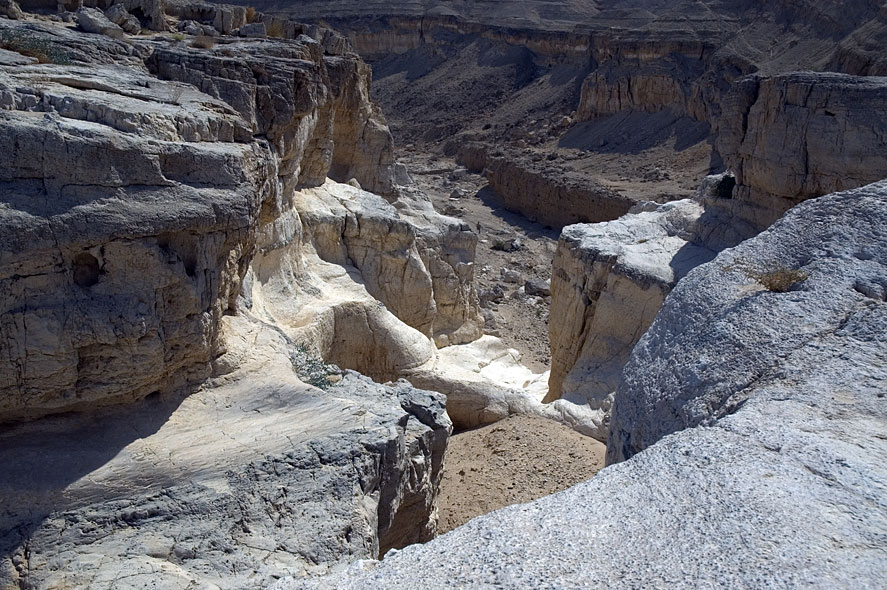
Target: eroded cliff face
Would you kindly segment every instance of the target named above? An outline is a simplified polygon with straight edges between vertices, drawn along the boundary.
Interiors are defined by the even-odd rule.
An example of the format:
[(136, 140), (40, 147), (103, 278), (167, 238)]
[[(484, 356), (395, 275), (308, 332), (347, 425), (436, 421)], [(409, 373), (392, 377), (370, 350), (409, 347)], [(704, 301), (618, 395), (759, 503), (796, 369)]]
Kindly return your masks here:
[[(398, 124), (397, 132), (411, 143), (442, 144), (448, 153), (469, 140), (520, 147), (545, 146), (541, 153), (502, 153), (497, 171), (491, 166), (491, 186), (509, 209), (539, 220), (538, 199), (527, 199), (524, 193), (563, 197), (559, 214), (543, 222), (558, 225), (585, 220), (587, 208), (607, 190), (629, 196), (621, 178), (600, 180), (593, 166), (583, 174), (592, 194), (567, 190), (556, 175), (538, 175), (532, 157), (575, 147), (587, 153), (621, 152), (628, 160), (642, 161), (641, 148), (612, 141), (572, 142), (569, 135), (584, 124), (593, 125), (623, 113), (669, 114), (681, 121), (678, 127), (704, 125), (713, 147), (707, 173), (731, 169), (737, 176), (736, 204), (722, 203), (724, 214), (747, 226), (729, 246), (764, 229), (795, 203), (807, 198), (872, 182), (883, 177), (882, 163), (856, 157), (853, 145), (881, 144), (881, 135), (871, 136), (872, 127), (857, 124), (851, 105), (836, 96), (860, 96), (868, 85), (869, 103), (880, 103), (878, 83), (839, 81), (828, 72), (870, 77), (887, 75), (887, 62), (879, 49), (887, 38), (887, 13), (875, 2), (855, 2), (850, 6), (813, 0), (781, 2), (707, 0), (703, 2), (570, 3), (524, 2), (466, 5), (460, 2), (374, 3), (300, 1), (294, 6), (268, 0), (260, 5), (269, 12), (297, 11), (303, 18), (335, 22), (360, 52), (376, 63), (387, 108)], [(844, 140), (835, 143), (826, 123), (810, 122), (828, 152), (811, 143), (812, 160), (807, 163), (806, 115), (794, 112), (781, 122), (770, 121), (765, 112), (789, 113), (810, 83), (817, 87), (812, 104), (801, 107), (815, 113), (820, 103), (833, 102), (831, 126), (845, 129)], [(788, 167), (796, 185), (770, 186), (762, 177)], [(817, 181), (853, 160), (841, 183)], [(784, 151), (771, 123), (789, 128)], [(659, 201), (692, 196), (670, 188)], [(644, 126), (627, 124), (629, 134), (643, 134)], [(800, 75), (792, 81), (782, 75), (799, 71), (819, 72)], [(832, 153), (831, 162), (819, 162), (816, 153)], [(608, 221), (626, 212), (614, 207)], [(879, 106), (872, 120), (885, 118)], [(679, 134), (674, 149), (685, 149)], [(787, 103), (779, 95), (796, 93)], [(758, 88), (771, 97), (757, 98)], [(421, 101), (414, 93), (434, 98)], [(553, 147), (551, 137), (563, 140)]]
[(554, 259), (551, 279), (552, 311), (549, 324), (552, 359), (551, 374), (546, 402), (562, 398), (587, 405), (599, 413), (597, 437), (605, 441), (612, 397), (622, 380), (622, 370), (634, 346), (650, 325), (673, 286), (691, 269), (715, 256), (711, 250), (694, 243), (696, 226), (702, 213), (702, 205), (693, 201), (677, 201), (644, 211), (637, 211), (611, 222), (567, 227), (562, 233)]
[[(442, 397), (401, 383), (387, 387), (309, 359), (313, 354), (381, 379), (394, 379), (435, 356), (437, 346), (479, 338), (482, 324), (472, 286), (475, 238), (461, 222), (440, 216), (394, 164), (388, 127), (368, 96), (369, 70), (349, 48), (321, 30), (287, 24), (297, 39), (216, 37), (215, 44), (195, 46), (165, 36), (112, 38), (26, 19), (0, 22), (0, 126), (11, 150), (0, 171), (0, 417), (4, 425), (3, 458), (0, 586), (117, 588), (122, 575), (132, 582), (186, 589), (197, 577), (211, 587), (260, 587), (281, 573), (304, 574), (432, 537), (436, 530), (436, 494), (450, 425)], [(165, 12), (164, 24), (188, 17), (208, 28), (225, 9), (201, 5)], [(304, 381), (329, 388), (324, 394)]]
[(724, 114), (719, 129), (717, 145), (728, 167), (735, 172), (737, 185), (731, 202), (721, 198), (709, 203), (724, 209), (740, 223), (744, 221), (757, 228), (769, 226), (785, 211), (804, 199), (864, 185), (887, 177), (887, 134), (887, 79), (806, 72), (770, 77), (751, 76), (736, 83), (722, 103)]
[[(275, 587), (281, 590), (416, 586), (447, 589), (465, 586), (658, 587), (840, 587), (879, 588), (885, 551), (880, 541), (886, 516), (881, 493), (885, 479), (883, 430), (887, 424), (883, 399), (887, 349), (883, 336), (887, 327), (887, 292), (885, 288), (887, 185), (882, 183), (801, 203), (767, 231), (697, 268), (681, 280), (632, 356), (617, 396), (609, 452), (615, 461), (590, 480), (558, 494), (484, 515), (427, 544), (412, 546), (387, 559), (316, 580), (282, 580)], [(807, 278), (783, 292), (771, 291), (747, 273), (782, 267), (807, 272)]]

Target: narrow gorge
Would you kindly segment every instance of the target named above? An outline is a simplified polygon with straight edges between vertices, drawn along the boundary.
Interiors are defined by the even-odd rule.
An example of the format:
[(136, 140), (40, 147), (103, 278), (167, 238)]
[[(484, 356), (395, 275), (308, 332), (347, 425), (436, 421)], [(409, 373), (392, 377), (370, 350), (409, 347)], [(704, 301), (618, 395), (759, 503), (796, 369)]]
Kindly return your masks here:
[(414, 2), (263, 0), (242, 5), (183, 0), (0, 0), (0, 131), (6, 148), (0, 182), (0, 589), (387, 588), (765, 587), (878, 588), (886, 565), (887, 228), (887, 10), (877, 2), (764, 1)]

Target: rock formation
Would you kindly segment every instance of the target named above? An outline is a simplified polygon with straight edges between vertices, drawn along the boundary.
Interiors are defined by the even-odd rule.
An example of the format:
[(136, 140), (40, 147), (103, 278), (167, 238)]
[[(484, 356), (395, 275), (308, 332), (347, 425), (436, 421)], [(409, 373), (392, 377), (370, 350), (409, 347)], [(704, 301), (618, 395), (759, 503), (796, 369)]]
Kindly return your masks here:
[[(640, 135), (660, 117), (676, 117), (680, 128), (705, 127), (704, 137), (678, 137), (668, 144), (679, 152), (707, 137), (712, 144), (704, 163), (713, 174), (731, 168), (738, 181), (734, 202), (718, 203), (740, 228), (730, 246), (760, 231), (801, 200), (883, 179), (883, 135), (875, 127), (885, 119), (882, 82), (872, 77), (887, 75), (887, 60), (880, 48), (887, 39), (887, 17), (876, 3), (771, 2), (722, 0), (624, 3), (609, 1), (557, 4), (532, 0), (476, 6), (462, 2), (327, 2), (300, 0), (296, 5), (265, 0), (258, 5), (265, 11), (296, 12), (302, 18), (332, 23), (348, 35), (356, 49), (376, 66), (377, 90), (401, 137), (411, 142), (434, 145), (454, 154), (469, 141), (485, 142), (489, 153), (504, 143), (531, 152), (520, 156), (507, 150), (494, 166), (459, 155), (466, 165), (490, 169), (490, 184), (508, 208), (552, 225), (615, 219), (636, 202), (620, 174), (603, 173), (599, 155), (618, 153), (630, 161), (645, 162), (645, 145), (620, 143), (608, 119), (632, 113), (637, 119), (626, 133)], [(590, 162), (574, 182), (566, 182), (550, 162), (533, 159), (580, 149), (576, 157)], [(568, 141), (585, 126), (609, 128), (608, 137), (588, 143)], [(541, 204), (525, 194), (560, 198), (559, 208)], [(671, 188), (656, 201), (686, 198), (692, 194)], [(598, 204), (620, 198), (622, 206), (602, 207)], [(643, 174), (630, 169), (624, 175), (643, 181)], [(674, 168), (688, 176), (684, 160)], [(830, 72), (867, 78), (842, 78)], [(772, 173), (788, 168), (789, 175)]]
[[(214, 44), (189, 44), (165, 36), (119, 39), (119, 34), (91, 34), (28, 19), (1, 22), (0, 126), (10, 141), (0, 176), (0, 419), (3, 429), (0, 586), (119, 588), (121, 583), (183, 589), (197, 583), (220, 588), (264, 587), (275, 576), (315, 572), (435, 535), (437, 486), (450, 425), (441, 396), (401, 383), (383, 386), (312, 359), (318, 355), (385, 380), (432, 359), (438, 346), (479, 338), (482, 323), (471, 285), (475, 238), (460, 221), (439, 216), (394, 163), (388, 126), (368, 96), (369, 70), (353, 52), (317, 27), (287, 25), (299, 35), (289, 40), (218, 38)], [(174, 5), (161, 13), (165, 23), (187, 17), (208, 28), (223, 8)], [(146, 27), (154, 22), (145, 10), (126, 4)], [(349, 180), (384, 197), (327, 179)]]
[(702, 205), (689, 199), (658, 206), (650, 204), (649, 211), (636, 211), (609, 223), (571, 225), (562, 232), (553, 264), (550, 333), (552, 364), (546, 403), (561, 398), (591, 406), (591, 410), (600, 410), (603, 433), (613, 394), (621, 383), (622, 370), (634, 346), (650, 325), (671, 289), (691, 269), (711, 259), (715, 253), (696, 243), (696, 226), (702, 213)]
[[(679, 282), (630, 360), (616, 398), (609, 451), (611, 460), (629, 459), (603, 469), (594, 479), (552, 496), (488, 514), (424, 545), (411, 546), (379, 563), (359, 562), (343, 573), (310, 581), (285, 580), (276, 585), (277, 590), (411, 586), (453, 588), (466, 586), (557, 587), (619, 586), (656, 587), (880, 587), (885, 553), (881, 540), (887, 515), (883, 500), (886, 409), (882, 402), (887, 356), (883, 335), (887, 329), (887, 291), (884, 284), (887, 236), (887, 183), (882, 183), (801, 203), (763, 234), (695, 269)], [(786, 291), (776, 291), (765, 273), (803, 271)]]
[(887, 82), (884, 78), (804, 72), (770, 77), (752, 76), (738, 80), (722, 103), (723, 114), (719, 128), (717, 146), (728, 168), (735, 173), (737, 186), (730, 201), (723, 199), (708, 201), (713, 206), (725, 209), (737, 224), (744, 221), (755, 228), (765, 227), (777, 219), (783, 212), (804, 199), (864, 185), (887, 177)]
[(556, 228), (576, 223), (586, 223), (612, 220), (628, 212), (635, 201), (593, 181), (559, 170), (548, 161), (534, 162), (517, 154), (498, 151), (498, 155), (486, 154), (490, 146), (469, 144), (457, 154), (457, 161), (472, 170), (484, 171), (492, 191), (505, 209), (519, 213), (531, 220)]

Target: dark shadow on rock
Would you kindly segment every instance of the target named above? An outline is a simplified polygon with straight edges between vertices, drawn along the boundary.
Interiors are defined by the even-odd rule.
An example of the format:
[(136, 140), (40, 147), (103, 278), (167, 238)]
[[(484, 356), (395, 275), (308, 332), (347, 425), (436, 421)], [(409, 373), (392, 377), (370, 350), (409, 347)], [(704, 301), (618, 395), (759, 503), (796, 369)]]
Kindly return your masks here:
[(136, 403), (84, 413), (73, 413), (51, 416), (25, 423), (0, 426), (0, 533), (0, 556), (11, 556), (21, 547), (50, 515), (74, 508), (65, 493), (67, 487), (109, 462), (128, 444), (156, 433), (187, 396), (182, 394), (162, 396), (154, 394)]
[(716, 257), (717, 252), (710, 249), (691, 242), (688, 242), (677, 251), (671, 260), (669, 264), (674, 274), (676, 282), (681, 280), (693, 269), (712, 260)]
[[(545, 237), (554, 240), (558, 240), (560, 233), (560, 228), (552, 228), (531, 220), (520, 214), (509, 210), (505, 207), (501, 198), (495, 191), (488, 186), (484, 186), (476, 195), (482, 202), (491, 208), (493, 214), (513, 226), (520, 228), (528, 238), (534, 239)], [(483, 237), (483, 230), (480, 230), (480, 236)]]
[(564, 134), (558, 143), (559, 147), (578, 149), (597, 153), (616, 154), (637, 154), (673, 139), (673, 149), (678, 152), (683, 151), (709, 138), (710, 128), (708, 124), (664, 110), (656, 113), (647, 113), (635, 111), (628, 111), (577, 124)]

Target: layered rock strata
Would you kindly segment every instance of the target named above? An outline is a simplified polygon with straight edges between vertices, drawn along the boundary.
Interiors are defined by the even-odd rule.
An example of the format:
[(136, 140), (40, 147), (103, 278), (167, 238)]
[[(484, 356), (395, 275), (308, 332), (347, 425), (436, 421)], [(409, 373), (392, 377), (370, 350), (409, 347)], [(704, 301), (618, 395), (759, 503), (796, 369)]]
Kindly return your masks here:
[(231, 316), (222, 322), (227, 353), (216, 361), (217, 377), (194, 395), (157, 397), (93, 413), (50, 418), (5, 428), (0, 443), (2, 518), (0, 588), (118, 588), (122, 587), (191, 588), (262, 588), (279, 575), (317, 573), (351, 560), (376, 557), (389, 548), (430, 539), (435, 534), (435, 499), (450, 426), (441, 396), (402, 385), (381, 386), (351, 372), (325, 393), (298, 380), (291, 361), (292, 343), (276, 331), (244, 316)]
[(544, 161), (536, 162), (517, 153), (505, 153), (483, 144), (471, 143), (458, 150), (457, 161), (473, 171), (483, 171), (496, 198), (506, 210), (519, 213), (529, 219), (551, 227), (561, 227), (572, 224), (606, 221), (618, 218), (628, 212), (636, 201), (590, 180), (556, 170), (550, 163)]
[(650, 204), (647, 211), (636, 211), (617, 220), (605, 223), (572, 225), (562, 231), (553, 263), (551, 279), (551, 313), (549, 322), (552, 361), (547, 402), (561, 398), (588, 405), (601, 412), (601, 430), (606, 433), (606, 420), (613, 394), (621, 383), (622, 370), (634, 346), (650, 325), (671, 289), (691, 269), (711, 259), (715, 255), (711, 250), (696, 243), (696, 228), (703, 210), (700, 204), (690, 199), (658, 206)]
[(722, 103), (723, 115), (719, 128), (717, 146), (728, 168), (735, 173), (737, 186), (731, 199), (710, 200), (709, 204), (722, 209), (738, 223), (745, 223), (757, 228), (769, 226), (786, 210), (804, 199), (864, 185), (887, 178), (887, 78), (804, 72), (771, 77), (751, 76), (735, 83)]
[[(26, 20), (0, 22), (0, 38), (9, 55), (0, 68), (0, 127), (10, 150), (0, 173), (0, 419), (4, 423), (0, 586), (118, 588), (122, 583), (184, 589), (198, 583), (220, 588), (262, 587), (283, 573), (310, 573), (429, 538), (435, 534), (437, 484), (449, 429), (442, 397), (401, 384), (382, 387), (349, 372), (324, 394), (302, 381), (326, 387), (339, 379), (336, 371), (310, 359), (312, 352), (386, 380), (433, 358), (436, 346), (478, 338), (482, 323), (471, 287), (475, 238), (461, 222), (437, 215), (394, 164), (385, 120), (368, 100), (369, 71), (359, 58), (305, 36), (292, 40), (218, 38), (213, 46), (190, 45), (161, 36), (123, 41)], [(329, 175), (385, 193), (384, 197), (328, 180)]]
[[(616, 399), (609, 450), (611, 461), (631, 457), (604, 469), (591, 480), (552, 496), (485, 515), (425, 545), (409, 547), (379, 563), (361, 562), (339, 575), (307, 582), (281, 581), (275, 588), (350, 588), (413, 585), (434, 588), (473, 586), (528, 586), (749, 587), (879, 588), (885, 551), (881, 542), (887, 511), (883, 501), (886, 410), (881, 400), (885, 379), (887, 312), (885, 289), (887, 183), (869, 186), (800, 204), (766, 232), (691, 272), (680, 282), (632, 356)], [(807, 278), (782, 291), (767, 290), (761, 270), (780, 268), (805, 272)]]

